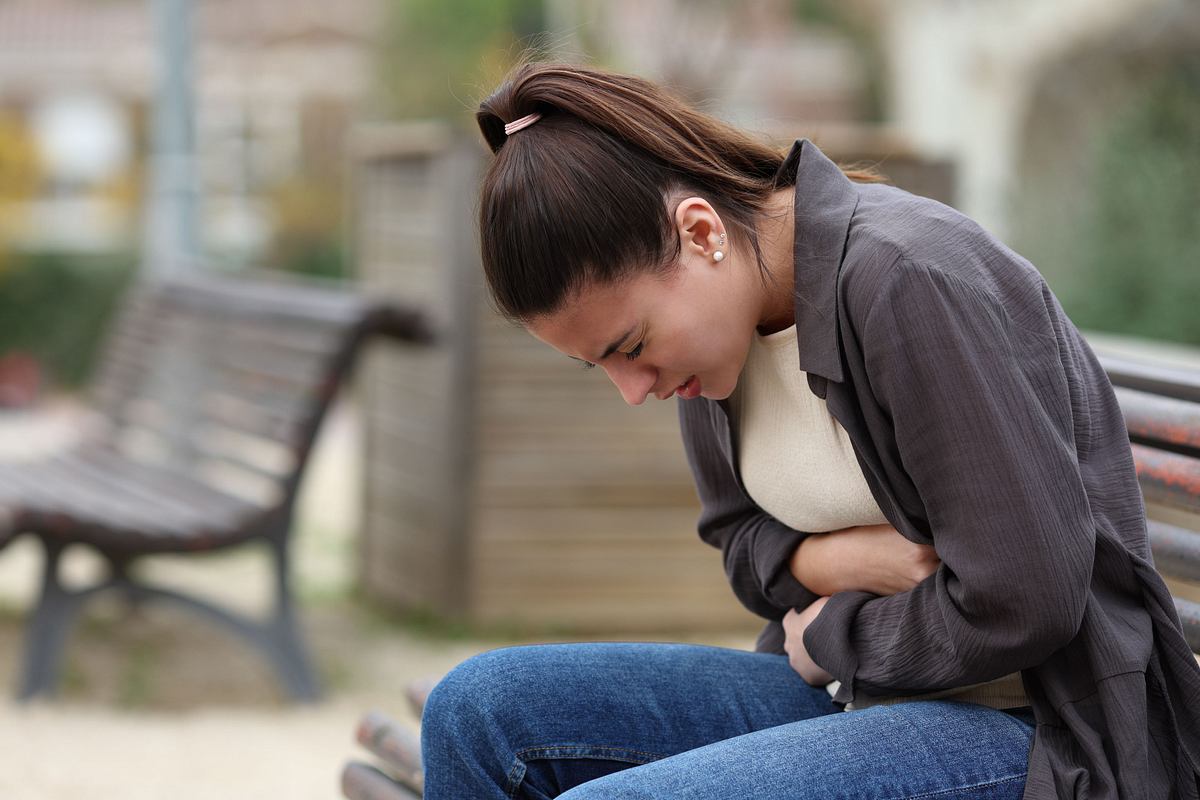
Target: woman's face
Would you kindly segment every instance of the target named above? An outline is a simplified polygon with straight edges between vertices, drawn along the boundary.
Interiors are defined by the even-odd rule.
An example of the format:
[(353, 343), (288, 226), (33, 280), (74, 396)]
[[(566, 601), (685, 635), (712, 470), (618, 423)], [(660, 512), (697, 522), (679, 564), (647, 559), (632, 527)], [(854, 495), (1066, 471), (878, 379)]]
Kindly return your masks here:
[(649, 396), (664, 400), (676, 394), (686, 399), (702, 396), (720, 400), (731, 395), (743, 366), (761, 309), (752, 287), (758, 273), (747, 275), (747, 265), (733, 266), (735, 259), (712, 260), (711, 253), (717, 242), (714, 235), (712, 245), (684, 246), (677, 269), (665, 277), (643, 272), (619, 284), (586, 286), (555, 313), (538, 318), (526, 326), (532, 335), (570, 357), (603, 369), (629, 405), (641, 405)]

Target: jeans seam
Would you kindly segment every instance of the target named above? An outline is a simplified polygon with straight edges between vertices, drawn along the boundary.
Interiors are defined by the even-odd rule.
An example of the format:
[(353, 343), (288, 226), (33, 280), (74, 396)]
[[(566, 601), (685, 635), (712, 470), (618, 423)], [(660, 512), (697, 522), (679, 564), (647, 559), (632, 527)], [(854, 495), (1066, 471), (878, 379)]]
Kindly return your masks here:
[(519, 758), (515, 758), (513, 764), (508, 773), (507, 777), (506, 796), (512, 800), (524, 777), (526, 768), (524, 762)]
[[(520, 759), (533, 758), (550, 758), (554, 757), (551, 753), (560, 754), (556, 757), (567, 757), (586, 758), (591, 757), (591, 753), (596, 752), (604, 757), (639, 764), (649, 763), (663, 758), (664, 756), (656, 753), (615, 746), (587, 745), (578, 744), (552, 744), (526, 747), (516, 752), (516, 756)], [(625, 758), (615, 758), (616, 754), (631, 754)], [(640, 759), (633, 756), (643, 757), (645, 760)]]
[(507, 775), (506, 796), (513, 799), (526, 773), (526, 760), (546, 759), (555, 757), (592, 758), (605, 758), (640, 765), (663, 759), (663, 755), (651, 752), (613, 746), (570, 744), (556, 744), (532, 746), (523, 748), (514, 754), (514, 762)]
[(949, 794), (955, 792), (985, 788), (1027, 778), (1027, 773), (999, 778), (974, 784), (914, 794), (908, 794), (892, 798), (892, 800), (919, 800), (923, 798), (932, 798)]

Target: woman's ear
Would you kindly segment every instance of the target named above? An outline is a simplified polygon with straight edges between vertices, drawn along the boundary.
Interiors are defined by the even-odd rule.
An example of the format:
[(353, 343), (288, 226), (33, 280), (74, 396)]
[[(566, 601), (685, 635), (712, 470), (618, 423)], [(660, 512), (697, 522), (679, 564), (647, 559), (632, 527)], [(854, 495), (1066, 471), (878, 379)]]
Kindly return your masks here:
[(714, 259), (714, 253), (725, 249), (721, 244), (721, 237), (724, 230), (719, 215), (707, 201), (699, 197), (688, 197), (679, 202), (675, 211), (675, 219), (682, 250), (709, 260), (720, 261), (719, 257)]

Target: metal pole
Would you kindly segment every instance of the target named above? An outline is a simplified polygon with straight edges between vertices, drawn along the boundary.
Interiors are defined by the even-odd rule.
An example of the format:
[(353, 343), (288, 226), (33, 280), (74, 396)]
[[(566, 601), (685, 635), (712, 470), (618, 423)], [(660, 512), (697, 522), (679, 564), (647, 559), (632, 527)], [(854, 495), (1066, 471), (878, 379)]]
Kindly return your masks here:
[(180, 275), (199, 256), (195, 227), (197, 199), (194, 147), (192, 72), (193, 0), (149, 0), (153, 16), (158, 69), (153, 108), (151, 146), (144, 218), (145, 222), (142, 270), (145, 277), (162, 278)]

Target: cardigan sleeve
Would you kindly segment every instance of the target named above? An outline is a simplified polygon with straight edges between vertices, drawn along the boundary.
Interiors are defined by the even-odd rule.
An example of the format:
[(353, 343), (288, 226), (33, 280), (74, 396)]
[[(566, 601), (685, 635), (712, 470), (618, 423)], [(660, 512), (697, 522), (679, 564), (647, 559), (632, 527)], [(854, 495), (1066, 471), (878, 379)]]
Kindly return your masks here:
[(857, 690), (872, 695), (907, 694), (979, 683), (1041, 662), (1077, 634), (1088, 598), (1096, 535), (1077, 457), (1069, 383), (1058, 354), (1054, 332), (1014, 325), (999, 300), (982, 288), (932, 267), (901, 260), (883, 278), (865, 315), (851, 314), (858, 331), (871, 393), (892, 422), (897, 451), (926, 508), (933, 544), (942, 563), (934, 574), (909, 591), (886, 597), (860, 592), (835, 593), (803, 635), (811, 658), (843, 683), (835, 701), (849, 702)]
[(746, 608), (764, 619), (779, 620), (793, 607), (806, 607), (819, 597), (800, 583), (790, 572), (790, 557), (809, 532), (793, 530), (759, 508), (738, 484), (730, 463), (719, 447), (719, 435), (709, 401), (678, 400), (679, 417), (685, 450), (702, 507), (697, 527), (703, 541), (721, 550), (727, 577), (735, 595)]

